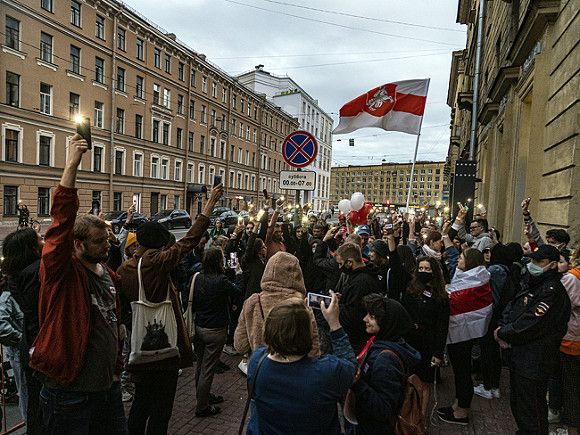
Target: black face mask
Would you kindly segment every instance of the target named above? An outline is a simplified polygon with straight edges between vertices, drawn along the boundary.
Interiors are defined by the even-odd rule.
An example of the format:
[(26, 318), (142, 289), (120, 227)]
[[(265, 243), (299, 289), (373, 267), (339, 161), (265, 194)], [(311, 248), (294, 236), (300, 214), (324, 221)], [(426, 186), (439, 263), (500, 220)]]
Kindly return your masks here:
[(432, 272), (417, 272), (417, 279), (422, 283), (425, 285), (426, 285), (432, 280), (432, 276), (433, 276)]

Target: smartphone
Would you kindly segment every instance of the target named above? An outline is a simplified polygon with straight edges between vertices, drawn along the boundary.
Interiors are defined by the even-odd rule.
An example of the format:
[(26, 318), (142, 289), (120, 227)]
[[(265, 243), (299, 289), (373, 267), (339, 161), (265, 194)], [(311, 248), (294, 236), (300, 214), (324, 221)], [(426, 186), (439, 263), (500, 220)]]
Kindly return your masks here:
[(100, 212), (100, 201), (98, 200), (93, 200), (92, 205), (92, 214), (98, 216)]
[(78, 122), (76, 126), (76, 131), (80, 136), (81, 134), (82, 138), (86, 140), (88, 147), (88, 149), (92, 149), (91, 129), (90, 126), (90, 118), (88, 117), (83, 117), (81, 122)]
[(214, 187), (217, 186), (222, 183), (222, 176), (216, 176), (218, 175), (214, 176), (214, 181), (213, 185)]
[(309, 292), (307, 295), (308, 306), (311, 308), (320, 310), (320, 302), (324, 302), (325, 307), (328, 308), (331, 302), (331, 298), (332, 297), (319, 294)]
[(230, 255), (230, 268), (232, 269), (236, 269), (238, 265), (238, 260), (237, 253), (235, 252), (231, 252)]

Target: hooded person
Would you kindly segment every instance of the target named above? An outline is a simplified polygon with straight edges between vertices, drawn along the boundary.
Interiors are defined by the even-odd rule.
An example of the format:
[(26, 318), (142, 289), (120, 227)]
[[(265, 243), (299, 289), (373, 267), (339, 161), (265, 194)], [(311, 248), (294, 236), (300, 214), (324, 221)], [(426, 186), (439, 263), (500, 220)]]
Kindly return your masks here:
[[(244, 302), (234, 337), (234, 347), (238, 352), (245, 353), (253, 351), (259, 346), (264, 345), (263, 331), (264, 321), (271, 309), (275, 306), (291, 298), (305, 298), (306, 292), (303, 276), (298, 259), (294, 256), (285, 252), (277, 252), (267, 263), (261, 281), (261, 293), (254, 293)], [(312, 331), (312, 349), (309, 355), (316, 356), (320, 355), (318, 332), (314, 315), (310, 312)]]
[(420, 360), (420, 354), (403, 339), (413, 327), (411, 317), (400, 303), (378, 293), (368, 294), (363, 299), (363, 303), (366, 314), (364, 321), (366, 331), (371, 337), (357, 357), (359, 370), (351, 389), (355, 395), (354, 411), (358, 424), (356, 434), (393, 434), (390, 422), (397, 417), (402, 402), (406, 384), (407, 374)]

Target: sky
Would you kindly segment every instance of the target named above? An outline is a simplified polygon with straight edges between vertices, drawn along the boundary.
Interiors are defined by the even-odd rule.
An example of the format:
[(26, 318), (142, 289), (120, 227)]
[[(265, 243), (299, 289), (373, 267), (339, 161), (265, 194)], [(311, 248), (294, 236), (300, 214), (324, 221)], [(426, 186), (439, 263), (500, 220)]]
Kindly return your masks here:
[[(313, 0), (162, 0), (124, 0), (128, 5), (181, 40), (232, 76), (251, 70), (261, 63), (266, 71), (276, 75), (288, 75), (319, 102), (319, 106), (334, 118), (334, 128), (339, 122), (338, 111), (345, 103), (379, 85), (399, 80), (431, 78), (417, 160), (445, 160), (449, 142), (450, 109), (446, 103), (452, 51), (465, 48), (466, 27), (455, 23), (458, 0)], [(380, 164), (383, 159), (388, 162), (411, 162), (417, 136), (373, 128), (366, 128), (344, 135), (334, 135), (332, 166)], [(348, 138), (355, 138), (355, 147), (348, 146)]]

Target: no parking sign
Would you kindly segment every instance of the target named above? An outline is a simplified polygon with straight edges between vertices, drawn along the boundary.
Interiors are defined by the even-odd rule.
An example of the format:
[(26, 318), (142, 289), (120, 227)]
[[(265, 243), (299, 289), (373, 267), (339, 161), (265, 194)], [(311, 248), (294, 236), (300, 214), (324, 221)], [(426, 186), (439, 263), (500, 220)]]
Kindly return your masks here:
[(303, 168), (311, 164), (316, 158), (318, 150), (318, 145), (316, 140), (313, 135), (306, 131), (295, 131), (287, 136), (282, 146), (282, 152), (285, 162), (292, 167)]

